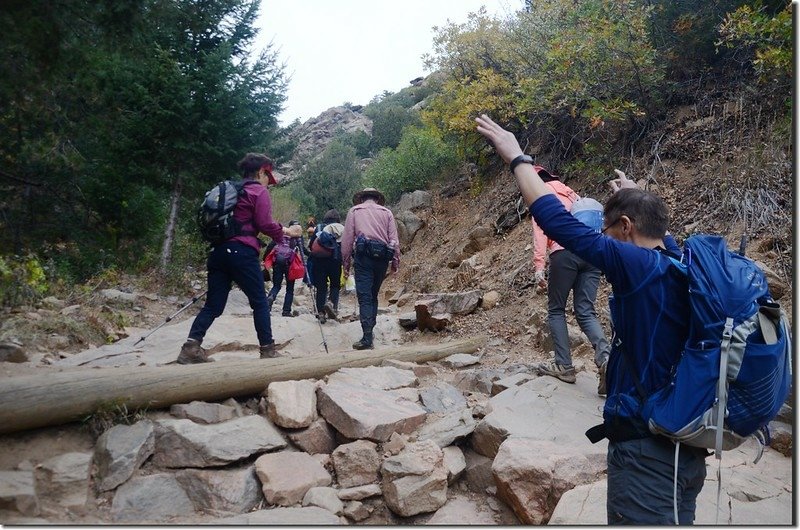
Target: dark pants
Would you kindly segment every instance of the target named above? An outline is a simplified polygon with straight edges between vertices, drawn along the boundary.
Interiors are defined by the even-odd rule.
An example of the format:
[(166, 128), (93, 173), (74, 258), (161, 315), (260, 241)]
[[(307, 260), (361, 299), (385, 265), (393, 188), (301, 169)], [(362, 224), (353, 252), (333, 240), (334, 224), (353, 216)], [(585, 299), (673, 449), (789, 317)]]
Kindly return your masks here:
[[(674, 525), (673, 490), (675, 445), (665, 438), (650, 437), (622, 442), (609, 442), (607, 457), (608, 470), (607, 489), (607, 523), (615, 525), (627, 524), (644, 525)], [(705, 458), (707, 451), (681, 444), (679, 452), (677, 483), (678, 522), (683, 525), (694, 524), (696, 499), (703, 486), (706, 473)]]
[(386, 259), (376, 259), (363, 254), (355, 254), (354, 259), (354, 273), (357, 297), (361, 324), (363, 333), (370, 338), (377, 319), (379, 291), (386, 274), (390, 261)]
[(330, 258), (320, 258), (310, 257), (309, 262), (313, 264), (313, 284), (316, 290), (316, 298), (315, 300), (317, 311), (322, 312), (328, 297), (328, 282), (330, 282), (330, 298), (334, 308), (338, 310), (341, 279), (341, 262)]
[(576, 319), (583, 333), (587, 336), (595, 351), (595, 363), (599, 366), (608, 359), (610, 345), (598, 320), (594, 306), (601, 274), (599, 270), (584, 260), (567, 250), (558, 250), (549, 256), (548, 299), (548, 322), (555, 352), (555, 363), (564, 366), (571, 366), (572, 364), (565, 310), (570, 290), (573, 294), (573, 303)]
[(205, 304), (195, 319), (190, 329), (189, 338), (202, 342), (207, 331), (214, 321), (224, 311), (231, 286), (231, 282), (235, 282), (247, 297), (252, 310), (255, 327), (260, 345), (264, 346), (274, 342), (272, 335), (270, 318), (264, 284), (264, 280), (257, 251), (251, 247), (237, 242), (219, 244), (212, 251), (207, 259), (208, 279), (208, 291)]
[(283, 313), (291, 313), (293, 300), (295, 280), (288, 280), (288, 265), (281, 262), (276, 261), (272, 270), (272, 279), (273, 285), (269, 294), (275, 301), (282, 285), (283, 279), (286, 278), (286, 292), (283, 304)]

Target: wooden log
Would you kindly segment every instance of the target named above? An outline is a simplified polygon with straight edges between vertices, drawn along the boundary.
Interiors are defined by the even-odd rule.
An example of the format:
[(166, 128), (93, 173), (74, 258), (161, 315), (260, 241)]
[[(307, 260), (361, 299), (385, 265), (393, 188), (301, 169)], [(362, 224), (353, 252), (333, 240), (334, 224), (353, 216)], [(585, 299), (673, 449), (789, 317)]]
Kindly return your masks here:
[(82, 418), (96, 411), (124, 405), (128, 410), (164, 408), (177, 403), (187, 403), (194, 400), (214, 401), (233, 397), (260, 394), (271, 382), (278, 381), (320, 378), (343, 367), (364, 367), (378, 364), (387, 359), (415, 362), (435, 361), (456, 353), (474, 353), (486, 339), (477, 338), (441, 344), (400, 347), (326, 354), (299, 358), (281, 357), (273, 359), (229, 360), (205, 364), (146, 367), (79, 368), (7, 379), (0, 382), (0, 434), (64, 423)]

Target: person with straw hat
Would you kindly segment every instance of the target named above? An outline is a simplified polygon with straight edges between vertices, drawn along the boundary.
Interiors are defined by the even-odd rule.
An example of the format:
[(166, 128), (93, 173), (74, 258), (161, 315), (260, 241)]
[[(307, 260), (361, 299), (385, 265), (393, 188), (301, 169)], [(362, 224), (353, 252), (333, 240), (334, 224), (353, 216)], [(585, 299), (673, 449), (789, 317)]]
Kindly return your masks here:
[(398, 272), (400, 256), (399, 241), (393, 213), (385, 206), (385, 196), (375, 188), (366, 188), (353, 196), (353, 205), (347, 215), (341, 244), (344, 272), (347, 277), (352, 265), (354, 272), (357, 298), (363, 337), (352, 346), (358, 350), (374, 348), (373, 330), (376, 324), (378, 307), (378, 295), (388, 269), (391, 265), (391, 273)]

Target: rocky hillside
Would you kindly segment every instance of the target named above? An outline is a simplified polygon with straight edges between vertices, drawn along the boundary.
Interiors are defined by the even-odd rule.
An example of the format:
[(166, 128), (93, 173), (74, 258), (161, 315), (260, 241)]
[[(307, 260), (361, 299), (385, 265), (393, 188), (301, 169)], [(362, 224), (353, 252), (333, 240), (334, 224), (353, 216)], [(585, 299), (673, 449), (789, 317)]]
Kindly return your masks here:
[[(651, 132), (648, 150), (618, 164), (640, 185), (661, 195), (672, 211), (671, 231), (679, 241), (697, 232), (724, 235), (731, 249), (739, 249), (744, 235), (747, 256), (756, 261), (767, 274), (771, 293), (792, 319), (793, 300), (792, 279), (792, 222), (791, 151), (771, 141), (769, 130), (747, 129), (751, 119), (744, 115), (745, 99), (718, 92), (715, 98), (702, 98), (697, 104), (671, 109), (663, 126)], [(394, 207), (401, 234), (416, 231), (411, 244), (406, 236), (401, 273), (390, 280), (389, 286), (416, 292), (433, 292), (471, 288), (499, 292), (499, 308), (481, 314), (481, 327), (492, 335), (499, 333), (519, 338), (520, 351), (535, 356), (548, 352), (529, 348), (538, 341), (525, 336), (532, 319), (539, 322), (544, 308), (544, 296), (535, 294), (533, 278), (530, 218), (511, 175), (497, 163), (495, 174), (479, 177), (475, 167), (465, 167), (457, 178), (430, 191), (428, 206), (401, 204)], [(577, 192), (605, 201), (611, 192), (599, 183), (566, 179)], [(605, 293), (601, 293), (600, 314), (605, 314)], [(464, 322), (464, 329), (475, 329), (473, 322)]]
[(289, 138), (298, 144), (290, 161), (279, 169), (285, 175), (284, 182), (291, 182), (301, 172), (309, 161), (323, 152), (335, 135), (342, 133), (351, 133), (362, 131), (371, 137), (372, 131), (372, 120), (360, 112), (361, 106), (348, 107), (340, 106), (330, 108), (318, 116), (310, 119), (290, 131)]

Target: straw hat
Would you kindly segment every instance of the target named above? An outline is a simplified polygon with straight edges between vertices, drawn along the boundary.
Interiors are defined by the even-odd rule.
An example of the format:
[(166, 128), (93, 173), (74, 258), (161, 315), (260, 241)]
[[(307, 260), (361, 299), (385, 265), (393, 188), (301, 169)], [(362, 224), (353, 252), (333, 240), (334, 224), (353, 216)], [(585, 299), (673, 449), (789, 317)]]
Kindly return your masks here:
[(369, 198), (373, 199), (380, 205), (385, 205), (385, 198), (383, 194), (379, 191), (377, 189), (368, 187), (363, 190), (356, 193), (353, 197), (353, 204), (356, 205), (360, 204)]

